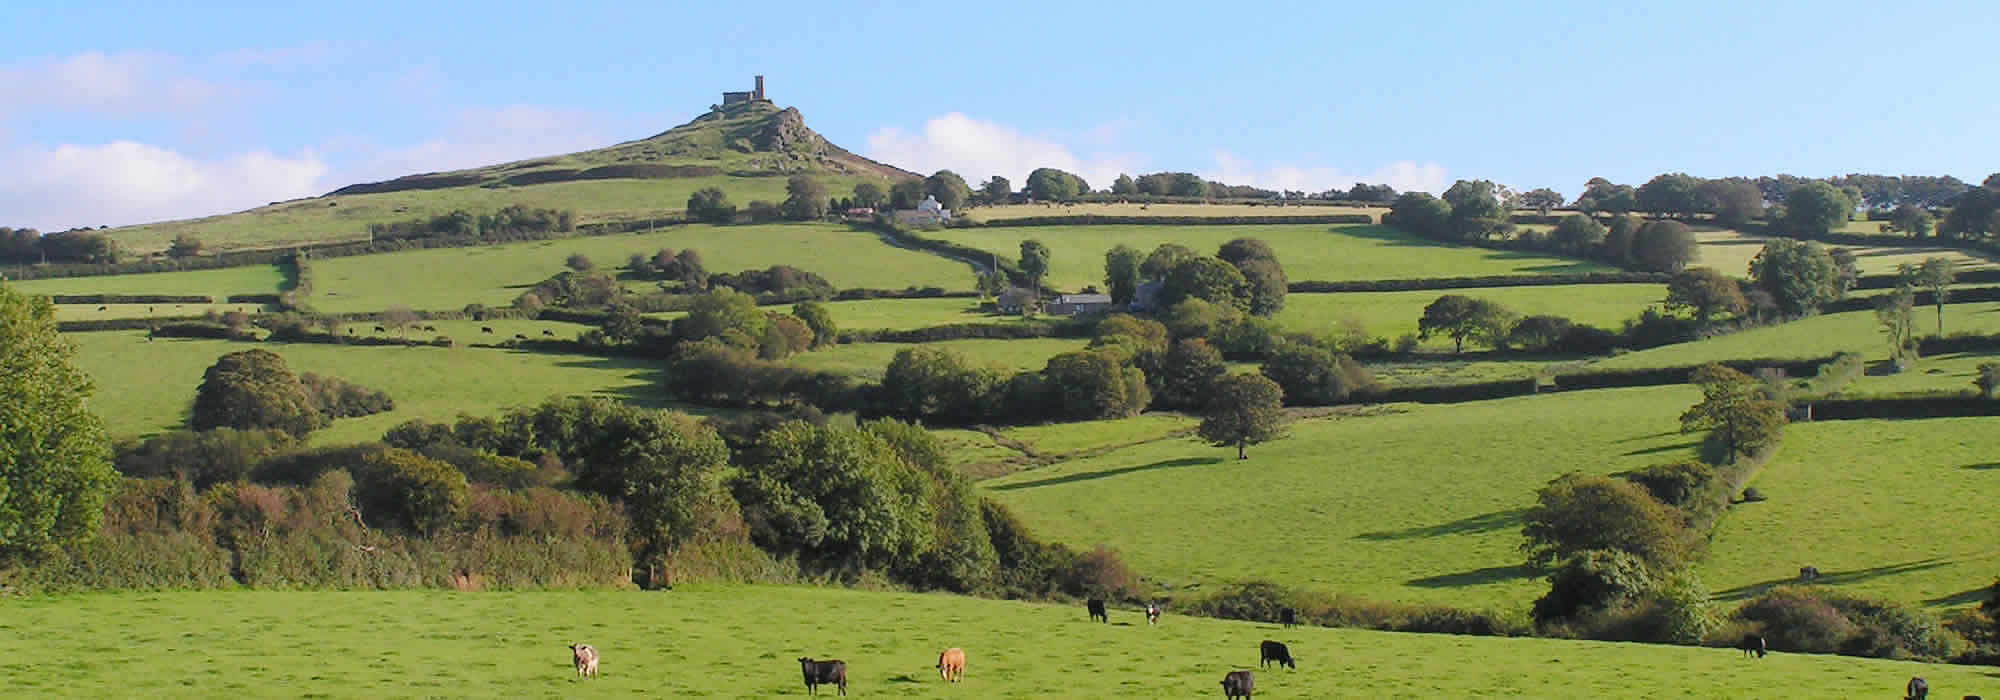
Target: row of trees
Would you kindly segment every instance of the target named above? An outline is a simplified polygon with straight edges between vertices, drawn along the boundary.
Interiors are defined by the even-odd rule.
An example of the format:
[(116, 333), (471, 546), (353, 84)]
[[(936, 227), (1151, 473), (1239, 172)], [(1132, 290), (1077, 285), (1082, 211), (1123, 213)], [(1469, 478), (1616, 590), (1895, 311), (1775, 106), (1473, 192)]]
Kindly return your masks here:
[[(1163, 310), (1190, 298), (1243, 311), (1259, 317), (1270, 317), (1282, 310), (1288, 287), (1287, 278), (1274, 250), (1260, 238), (1236, 238), (1220, 246), (1215, 257), (1203, 256), (1182, 244), (1162, 244), (1149, 253), (1120, 244), (1105, 254), (1105, 284), (1114, 304), (1122, 307), (1135, 301), (1141, 286), (1150, 281), (1160, 285), (1152, 305)], [(1028, 271), (1029, 243), (1040, 246), (1039, 241), (1023, 243), (1023, 271)], [(1045, 255), (1045, 246), (1034, 254)]]
[(476, 237), (499, 240), (553, 233), (569, 233), (576, 229), (575, 212), (567, 209), (531, 208), (520, 205), (511, 205), (488, 214), (477, 214), (461, 209), (430, 217), (422, 217), (396, 222), (369, 224), (368, 231), (372, 240), (388, 240), (439, 237)]
[(121, 253), (115, 241), (105, 234), (91, 229), (76, 229), (62, 232), (43, 234), (32, 228), (13, 228), (0, 226), (0, 263), (16, 264), (63, 263), (88, 263), (97, 264), (118, 262)]
[(1504, 207), (1496, 185), (1488, 181), (1458, 181), (1441, 198), (1420, 192), (1405, 193), (1398, 197), (1382, 220), (1385, 224), (1431, 239), (1459, 242), (1509, 241), (1523, 247), (1572, 256), (1603, 260), (1616, 265), (1654, 271), (1675, 272), (1699, 258), (1699, 244), (1686, 223), (1666, 220), (1647, 221), (1631, 215), (1612, 216), (1607, 225), (1591, 215), (1578, 214), (1562, 217), (1548, 234), (1521, 230), (1509, 220), (1510, 210)]

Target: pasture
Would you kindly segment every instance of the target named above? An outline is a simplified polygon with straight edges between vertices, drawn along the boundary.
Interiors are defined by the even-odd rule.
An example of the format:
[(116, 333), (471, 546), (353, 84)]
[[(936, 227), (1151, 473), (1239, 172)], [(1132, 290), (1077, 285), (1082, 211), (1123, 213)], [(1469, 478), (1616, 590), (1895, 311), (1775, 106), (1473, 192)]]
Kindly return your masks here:
[(1289, 437), (1249, 448), (1249, 460), (1237, 460), (1233, 449), (1212, 447), (1191, 438), (1156, 441), (981, 482), (983, 491), (1019, 512), (1038, 532), (1076, 547), (1112, 546), (1139, 571), (1183, 591), (1211, 590), (1222, 584), (1253, 578), (1381, 600), (1521, 608), (1547, 587), (1521, 567), (1519, 519), (1541, 485), (1567, 471), (1609, 473), (1692, 456), (1698, 439), (1678, 433), (1678, 414), (1700, 397), (1691, 386), (1671, 386), (1552, 394), (1452, 405), (1398, 404), (1344, 408), (1288, 426)]
[(292, 371), (326, 374), (389, 393), (397, 410), (366, 417), (337, 420), (311, 437), (314, 444), (344, 444), (378, 439), (388, 428), (409, 419), (449, 420), (459, 414), (490, 415), (510, 407), (532, 405), (552, 396), (577, 395), (605, 396), (652, 406), (665, 406), (658, 362), (477, 348), (379, 347), (163, 339), (147, 342), (143, 332), (97, 332), (68, 335), (78, 344), (77, 362), (97, 384), (88, 405), (104, 420), (112, 437), (138, 436), (181, 427), (205, 371), (222, 354), (259, 348), (283, 355)]
[(1410, 236), (1388, 227), (1373, 225), (1209, 225), (1187, 226), (1143, 225), (1089, 225), (945, 229), (923, 235), (974, 247), (1010, 259), (1018, 258), (1021, 241), (1038, 239), (1051, 249), (1051, 269), (1047, 283), (1071, 292), (1089, 285), (1104, 287), (1104, 254), (1119, 243), (1149, 252), (1163, 243), (1177, 243), (1212, 256), (1224, 242), (1243, 237), (1261, 238), (1274, 249), (1291, 282), (1311, 280), (1332, 281), (1597, 272), (1614, 271), (1600, 264), (1529, 253), (1455, 246)]
[(1700, 571), (1706, 584), (1723, 599), (1751, 597), (1770, 585), (1795, 582), (1801, 566), (1816, 566), (1822, 573), (1821, 584), (1849, 593), (1940, 606), (1977, 604), (2000, 571), (2000, 544), (1993, 538), (1991, 494), (2000, 488), (2000, 463), (1995, 460), (2000, 418), (1954, 418), (1950, 419), (1839, 421), (1789, 425), (1781, 448), (1750, 483), (1769, 500), (1735, 505), (1722, 521)]
[[(1666, 295), (1664, 284), (1605, 284), (1382, 292), (1296, 293), (1285, 296), (1285, 306), (1275, 318), (1289, 330), (1323, 333), (1333, 330), (1347, 318), (1360, 322), (1371, 337), (1390, 339), (1416, 332), (1425, 307), (1443, 295), (1454, 294), (1498, 302), (1522, 316), (1548, 314), (1563, 316), (1573, 321), (1616, 330), (1625, 319), (1636, 317), (1647, 306), (1660, 304)], [(1438, 336), (1426, 343), (1427, 347), (1450, 349), (1452, 344), (1448, 337)]]
[[(1871, 361), (1887, 359), (1889, 347), (1873, 311), (1855, 311), (1816, 316), (1802, 320), (1702, 340), (1639, 351), (1601, 360), (1593, 366), (1600, 368), (1631, 368), (1677, 366), (1724, 360), (1768, 357), (1803, 358), (1822, 356), (1845, 351), (1860, 352)], [(1944, 324), (1947, 332), (2000, 333), (2000, 301), (1944, 305)], [(1931, 306), (1915, 310), (1916, 328), (1919, 335), (1929, 335), (1935, 331), (1936, 316)]]
[[(1926, 247), (1833, 245), (1849, 249), (1855, 254), (1857, 266), (1863, 274), (1893, 274), (1901, 264), (1920, 264), (1928, 257), (1944, 257), (1953, 261), (1959, 270), (1992, 268), (1997, 264), (1988, 257), (1955, 248)], [(1696, 237), (1700, 244), (1700, 257), (1693, 265), (1713, 268), (1731, 277), (1748, 278), (1750, 262), (1770, 239), (1733, 230), (1708, 229), (1697, 232)]]
[[(328, 312), (380, 311), (396, 304), (424, 310), (454, 310), (475, 303), (503, 307), (537, 283), (562, 271), (569, 255), (581, 253), (602, 269), (622, 268), (632, 253), (650, 257), (660, 249), (697, 249), (710, 273), (732, 273), (784, 264), (820, 274), (838, 288), (894, 288), (933, 286), (966, 290), (974, 284), (970, 266), (934, 255), (890, 246), (873, 233), (827, 224), (689, 225), (655, 232), (583, 237), (466, 248), (433, 249), (318, 260), (312, 263), (315, 308)], [(651, 283), (635, 282), (630, 287), (647, 288)]]
[(1084, 348), (1088, 341), (1083, 339), (1032, 339), (1010, 340), (971, 339), (933, 342), (916, 345), (889, 343), (859, 343), (835, 345), (809, 352), (796, 354), (787, 359), (787, 364), (807, 369), (841, 372), (870, 380), (879, 380), (896, 353), (905, 348), (918, 347), (950, 350), (962, 354), (969, 363), (994, 366), (1013, 371), (1045, 368), (1048, 358), (1061, 353)]
[[(139, 295), (210, 295), (219, 305), (231, 294), (277, 294), (283, 277), (276, 265), (252, 265), (216, 269), (101, 276), (60, 278), (5, 282), (24, 293), (43, 295), (81, 295), (104, 294)], [(185, 309), (176, 310), (169, 314), (167, 308), (160, 308), (160, 315), (183, 315), (190, 312)]]
[[(244, 592), (98, 594), (10, 601), (0, 624), (0, 685), (33, 697), (626, 697), (637, 696), (759, 698), (804, 695), (798, 657), (839, 658), (848, 664), (849, 694), (858, 697), (1044, 697), (1139, 698), (1216, 696), (1224, 672), (1257, 666), (1257, 644), (1264, 639), (1284, 640), (1300, 663), (1297, 671), (1257, 671), (1258, 697), (1458, 697), (1735, 698), (1754, 688), (1794, 697), (1888, 697), (1914, 675), (1928, 678), (1935, 698), (1992, 692), (2000, 682), (1988, 668), (1789, 654), (1748, 661), (1731, 649), (1388, 633), (1345, 629), (1297, 628), (1166, 615), (1158, 627), (1147, 627), (1136, 610), (1111, 610), (1111, 624), (1087, 622), (1081, 607), (954, 597), (779, 586), (681, 587), (672, 592)], [(968, 654), (964, 682), (950, 686), (937, 678), (937, 652), (959, 646)], [(600, 649), (600, 677), (578, 680), (566, 645), (581, 641)]]
[[(949, 324), (1019, 324), (1025, 319), (1019, 315), (1004, 315), (981, 310), (982, 302), (975, 298), (919, 298), (915, 299), (877, 299), (825, 302), (838, 327), (843, 330), (879, 329), (886, 330), (907, 330)], [(792, 305), (785, 305), (782, 309), (789, 310)]]
[(1067, 205), (1027, 204), (971, 207), (956, 214), (975, 221), (982, 221), (1049, 216), (1192, 217), (1308, 217), (1339, 215), (1366, 214), (1378, 220), (1388, 207), (1320, 206), (1272, 206), (1241, 204), (1116, 203), (1079, 203)]

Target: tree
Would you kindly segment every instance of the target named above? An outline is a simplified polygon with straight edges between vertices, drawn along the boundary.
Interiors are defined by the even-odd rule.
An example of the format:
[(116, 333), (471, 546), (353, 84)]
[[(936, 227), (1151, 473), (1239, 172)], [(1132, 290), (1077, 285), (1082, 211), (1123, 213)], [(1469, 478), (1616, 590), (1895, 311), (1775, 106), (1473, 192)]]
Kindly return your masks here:
[(872, 182), (862, 182), (855, 185), (853, 189), (853, 205), (862, 208), (878, 208), (887, 202), (887, 195), (879, 184)]
[(690, 196), (687, 207), (687, 215), (692, 219), (703, 222), (721, 224), (733, 221), (736, 211), (734, 205), (729, 202), (726, 193), (718, 187), (709, 187), (698, 190)]
[[(1996, 398), (1996, 394), (2000, 394), (2000, 363), (1990, 362), (1980, 363), (1976, 368), (1977, 375), (1974, 380), (1975, 387), (1979, 389), (1983, 397), (1989, 400)], [(2000, 608), (1997, 604), (1995, 608)]]
[(1119, 195), (1135, 195), (1140, 193), (1132, 177), (1127, 174), (1120, 174), (1114, 181), (1111, 188), (1111, 193)]
[(637, 310), (630, 306), (621, 304), (611, 308), (600, 328), (600, 329), (610, 341), (621, 344), (630, 343), (638, 339), (644, 332), (643, 318)]
[(1256, 258), (1235, 265), (1244, 278), (1248, 310), (1251, 314), (1268, 318), (1282, 310), (1288, 289), (1288, 282), (1280, 264), (1273, 258)]
[(1914, 336), (1914, 322), (1913, 317), (1914, 297), (1913, 290), (1907, 284), (1898, 286), (1895, 292), (1876, 297), (1875, 313), (1890, 343), (1890, 364), (1899, 372), (1907, 369), (1916, 351)]
[(1141, 273), (1144, 278), (1162, 282), (1172, 270), (1184, 262), (1200, 257), (1199, 253), (1188, 247), (1179, 244), (1169, 243), (1159, 246), (1147, 256), (1141, 267)]
[(897, 182), (891, 185), (889, 200), (890, 207), (899, 210), (905, 210), (914, 209), (924, 198), (925, 182), (921, 179), (911, 179)]
[(1716, 179), (1701, 182), (1699, 196), (1706, 208), (1713, 212), (1715, 223), (1727, 227), (1741, 227), (1764, 214), (1764, 201), (1762, 192), (1752, 182), (1739, 178)]
[(1405, 192), (1396, 199), (1383, 219), (1384, 224), (1418, 235), (1433, 238), (1447, 238), (1451, 235), (1452, 205), (1425, 192)]
[(1201, 338), (1184, 338), (1175, 342), (1161, 358), (1157, 366), (1146, 370), (1154, 398), (1154, 405), (1165, 409), (1198, 410), (1204, 406), (1208, 398), (1211, 383), (1227, 373), (1227, 367), (1220, 353)]
[(1597, 222), (1594, 217), (1586, 215), (1571, 215), (1560, 218), (1550, 236), (1560, 250), (1571, 255), (1582, 257), (1591, 255), (1604, 242), (1606, 235), (1606, 228)]
[(1577, 617), (1580, 612), (1607, 608), (1619, 602), (1633, 599), (1651, 590), (1655, 583), (1646, 563), (1633, 555), (1621, 550), (1585, 550), (1563, 559), (1548, 576), (1551, 586), (1550, 592), (1535, 601), (1530, 615), (1539, 623), (1548, 623)]
[(1548, 188), (1538, 188), (1522, 194), (1519, 199), (1520, 206), (1536, 210), (1539, 215), (1545, 216), (1552, 210), (1561, 207), (1565, 200), (1560, 193)]
[(1106, 288), (1112, 298), (1113, 304), (1122, 307), (1130, 304), (1136, 296), (1136, 291), (1141, 282), (1141, 269), (1145, 254), (1134, 248), (1121, 244), (1116, 246), (1106, 253), (1105, 272)]
[(771, 550), (802, 555), (829, 567), (895, 567), (914, 563), (916, 556), (932, 544), (935, 511), (926, 495), (929, 481), (879, 436), (857, 428), (792, 421), (764, 433), (753, 446), (734, 489), (751, 527), (753, 538)]
[(1260, 373), (1274, 382), (1282, 389), (1285, 399), (1295, 405), (1314, 406), (1334, 405), (1345, 401), (1355, 393), (1375, 388), (1376, 383), (1366, 370), (1348, 356), (1315, 345), (1285, 342), (1269, 355), (1260, 369)]
[(1035, 239), (1027, 239), (1020, 244), (1019, 267), (1028, 280), (1031, 287), (1039, 288), (1049, 270), (1051, 253), (1046, 245)]
[(741, 347), (753, 347), (765, 335), (768, 318), (759, 310), (753, 297), (732, 289), (718, 287), (714, 291), (695, 297), (690, 303), (687, 315), (674, 321), (673, 328), (675, 335), (685, 340), (692, 341), (713, 337), (736, 338), (731, 344)]
[(1051, 393), (1052, 409), (1058, 417), (1068, 420), (1093, 420), (1128, 417), (1139, 414), (1151, 401), (1143, 371), (1125, 365), (1117, 352), (1084, 350), (1063, 353), (1050, 358), (1042, 373)]
[(1941, 257), (1930, 257), (1925, 259), (1921, 265), (1912, 269), (1906, 265), (1903, 270), (1903, 275), (1913, 286), (1930, 290), (1933, 294), (1937, 317), (1937, 335), (1943, 336), (1942, 311), (1956, 276), (1955, 264), (1949, 259)]
[(1033, 199), (1048, 201), (1058, 201), (1074, 199), (1078, 195), (1089, 191), (1088, 185), (1079, 176), (1054, 168), (1038, 168), (1030, 173), (1026, 182), (1026, 190)]
[(1563, 317), (1550, 315), (1536, 315), (1523, 318), (1516, 322), (1508, 332), (1505, 341), (1509, 345), (1532, 351), (1540, 351), (1547, 350), (1555, 346), (1571, 333), (1576, 326), (1571, 320)]
[(1283, 394), (1278, 384), (1265, 377), (1253, 375), (1224, 375), (1211, 383), (1209, 401), (1197, 433), (1203, 439), (1218, 447), (1234, 447), (1238, 449), (1239, 459), (1247, 459), (1247, 447), (1281, 437), (1283, 423), (1282, 402)]
[(1755, 285), (1770, 294), (1782, 312), (1791, 316), (1801, 316), (1816, 313), (1821, 305), (1839, 296), (1839, 270), (1830, 253), (1819, 244), (1785, 239), (1772, 239), (1751, 261), (1750, 273)]
[(1012, 195), (1013, 190), (1010, 181), (1002, 176), (994, 175), (982, 185), (982, 191), (989, 203), (996, 204), (1004, 204), (1008, 202)]
[(279, 429), (301, 439), (326, 423), (325, 419), (314, 407), (304, 386), (279, 355), (264, 350), (247, 350), (223, 355), (205, 373), (196, 395), (190, 417), (190, 426), (198, 432), (226, 426), (240, 430)]
[(825, 187), (815, 179), (806, 174), (792, 175), (787, 181), (787, 198), (782, 205), (783, 212), (788, 219), (799, 221), (812, 221), (826, 218), (828, 211)]
[(565, 259), (565, 267), (576, 272), (587, 272), (595, 268), (595, 263), (588, 257), (581, 253), (573, 253)]
[(1631, 257), (1635, 264), (1648, 270), (1672, 273), (1680, 270), (1699, 257), (1699, 243), (1688, 226), (1678, 221), (1651, 221), (1640, 227), (1633, 242)]
[(1453, 338), (1456, 353), (1462, 353), (1464, 345), (1468, 340), (1496, 347), (1511, 329), (1513, 314), (1499, 304), (1487, 300), (1452, 294), (1441, 296), (1428, 305), (1419, 321), (1419, 337), (1425, 339), (1440, 334)]
[(1196, 257), (1180, 263), (1169, 272), (1160, 289), (1158, 303), (1169, 307), (1185, 299), (1194, 298), (1242, 311), (1249, 309), (1247, 281), (1237, 268), (1217, 258), (1209, 257)]
[(1931, 213), (1920, 207), (1910, 204), (1901, 204), (1896, 207), (1891, 215), (1891, 223), (1893, 230), (1903, 232), (1914, 238), (1923, 238), (1933, 234), (1937, 224)]
[(1670, 278), (1665, 305), (1670, 310), (1686, 309), (1694, 313), (1698, 322), (1706, 323), (1719, 313), (1739, 316), (1747, 312), (1748, 304), (1737, 282), (1712, 268), (1698, 267), (1681, 271)]
[(816, 301), (805, 301), (795, 304), (792, 310), (792, 315), (803, 321), (812, 334), (813, 338), (812, 346), (816, 348), (831, 345), (838, 341), (838, 328), (836, 322), (824, 304)]
[(971, 189), (962, 177), (950, 170), (940, 170), (924, 180), (925, 193), (935, 198), (945, 209), (954, 211), (963, 208), (971, 196)]
[(1460, 239), (1483, 239), (1501, 230), (1502, 225), (1508, 223), (1508, 214), (1500, 197), (1498, 186), (1487, 180), (1459, 180), (1441, 196), (1450, 207), (1450, 231), (1453, 236)]
[(1823, 237), (1847, 221), (1853, 212), (1854, 204), (1845, 193), (1828, 183), (1815, 180), (1788, 191), (1784, 200), (1786, 212), (1783, 225), (1786, 232), (1802, 237)]
[(1967, 190), (1956, 198), (1939, 230), (1940, 235), (1963, 239), (1977, 239), (2000, 232), (2000, 221), (1996, 221), (1996, 216), (2000, 216), (2000, 192), (1986, 186)]
[(1699, 179), (1684, 173), (1671, 173), (1657, 176), (1638, 188), (1635, 195), (1639, 210), (1651, 213), (1658, 217), (1677, 216), (1690, 219), (1699, 209), (1697, 191), (1701, 184)]
[(1654, 571), (1669, 571), (1687, 560), (1690, 550), (1689, 534), (1680, 516), (1631, 482), (1600, 475), (1570, 473), (1557, 478), (1537, 492), (1538, 503), (1523, 516), (1523, 550), (1531, 567), (1546, 569), (1552, 564), (1594, 550), (1619, 551), (1635, 557)]
[(94, 390), (91, 379), (74, 363), (75, 346), (58, 332), (53, 307), (46, 297), (29, 297), (0, 281), (0, 568), (53, 552), (60, 546), (96, 535), (106, 499), (120, 482), (111, 465), (112, 452), (101, 421), (85, 405)]
[(1602, 257), (1615, 264), (1624, 265), (1631, 263), (1638, 232), (1644, 223), (1639, 217), (1629, 214), (1620, 214), (1611, 218), (1602, 247)]
[(166, 253), (170, 258), (187, 258), (199, 255), (203, 247), (203, 242), (198, 238), (190, 234), (184, 233), (176, 236)]
[(1751, 453), (1777, 443), (1785, 423), (1785, 406), (1771, 395), (1772, 387), (1733, 369), (1712, 363), (1696, 370), (1690, 381), (1703, 391), (1703, 399), (1679, 416), (1684, 434), (1710, 429), (1719, 443), (1735, 454)]
[(354, 496), (361, 512), (379, 525), (387, 525), (426, 535), (435, 534), (455, 524), (464, 510), (468, 487), (466, 476), (452, 465), (405, 450), (393, 449), (366, 452), (353, 468), (355, 480)]
[(1637, 209), (1636, 193), (1631, 186), (1615, 184), (1599, 176), (1587, 182), (1585, 189), (1575, 204), (1576, 208), (1587, 213), (1604, 212), (1614, 214), (1621, 214)]

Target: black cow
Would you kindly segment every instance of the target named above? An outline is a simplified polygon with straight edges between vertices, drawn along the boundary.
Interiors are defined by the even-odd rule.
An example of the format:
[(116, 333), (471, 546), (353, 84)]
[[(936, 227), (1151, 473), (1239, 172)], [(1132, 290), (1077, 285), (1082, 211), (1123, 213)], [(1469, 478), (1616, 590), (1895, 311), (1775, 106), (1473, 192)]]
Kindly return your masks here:
[(1279, 612), (1279, 621), (1285, 627), (1290, 627), (1296, 625), (1296, 613), (1294, 609), (1288, 607), (1282, 608)]
[(799, 659), (805, 684), (810, 694), (816, 695), (818, 684), (837, 684), (840, 696), (845, 696), (846, 682), (846, 667), (844, 662), (839, 660), (816, 661), (807, 656)]
[(543, 336), (554, 337), (555, 334), (550, 330), (545, 329), (541, 332)]
[(373, 331), (377, 333), (385, 333), (386, 329), (382, 326), (374, 326)]
[(1281, 666), (1296, 670), (1295, 664), (1286, 645), (1280, 642), (1265, 639), (1260, 646), (1260, 667), (1275, 661)]
[(423, 331), (430, 332), (436, 332), (437, 328), (434, 326), (427, 325), (423, 327)]
[(1230, 671), (1221, 682), (1226, 698), (1251, 698), (1254, 687), (1254, 678), (1252, 672), (1245, 670)]
[(1108, 617), (1105, 606), (1105, 602), (1101, 599), (1094, 599), (1087, 599), (1087, 609), (1089, 617), (1092, 621), (1108, 622)]
[(1921, 677), (1913, 677), (1908, 683), (1906, 687), (1906, 700), (1926, 700), (1929, 690), (1927, 681)]
[(97, 308), (97, 311), (104, 311), (108, 310), (108, 306), (101, 306)]
[(1739, 643), (1738, 647), (1747, 656), (1753, 653), (1759, 658), (1763, 658), (1767, 653), (1767, 645), (1763, 636), (1752, 634), (1744, 637)]
[(490, 334), (495, 333), (491, 327), (482, 327), (481, 332), (486, 334)]
[(524, 341), (529, 339), (525, 335), (517, 334), (513, 337), (517, 340)]
[(1146, 610), (1146, 616), (1149, 625), (1156, 625), (1161, 613), (1161, 611), (1157, 604), (1149, 604)]
[(1816, 581), (1821, 575), (1820, 571), (1815, 567), (1811, 566), (1800, 567), (1800, 582), (1810, 583)]

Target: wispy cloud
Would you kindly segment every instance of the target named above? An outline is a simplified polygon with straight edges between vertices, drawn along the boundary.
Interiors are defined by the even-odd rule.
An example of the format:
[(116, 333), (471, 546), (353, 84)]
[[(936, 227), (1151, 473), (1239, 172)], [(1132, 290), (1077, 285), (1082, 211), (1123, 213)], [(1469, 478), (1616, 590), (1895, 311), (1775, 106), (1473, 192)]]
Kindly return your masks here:
[(1431, 162), (1398, 161), (1368, 173), (1349, 173), (1338, 168), (1319, 166), (1277, 165), (1261, 166), (1226, 151), (1220, 151), (1214, 154), (1215, 166), (1200, 174), (1205, 178), (1235, 185), (1248, 185), (1275, 190), (1294, 190), (1312, 193), (1335, 189), (1346, 189), (1358, 182), (1373, 184), (1387, 184), (1399, 191), (1413, 191), (1442, 192), (1447, 182), (1447, 170), (1442, 166)]
[(311, 151), (287, 157), (257, 150), (216, 159), (200, 159), (160, 147), (125, 140), (105, 144), (22, 148), (0, 153), (0, 160), (12, 164), (0, 171), (0, 208), (12, 223), (54, 231), (78, 226), (125, 225), (230, 212), (317, 193), (327, 168)]
[(1133, 171), (1138, 161), (1128, 156), (1094, 153), (1082, 157), (1065, 145), (1023, 133), (1008, 126), (954, 112), (928, 120), (920, 132), (910, 133), (891, 126), (879, 129), (867, 137), (867, 157), (925, 174), (950, 168), (974, 184), (996, 174), (1009, 178), (1017, 188), (1024, 184), (1027, 175), (1036, 168), (1051, 167), (1073, 172), (1085, 178), (1094, 187), (1107, 187), (1118, 174)]
[(184, 113), (206, 108), (241, 92), (237, 86), (196, 77), (183, 70), (180, 59), (162, 54), (135, 52), (111, 54), (87, 52), (61, 58), (0, 66), (0, 104), (7, 104), (7, 112), (20, 113), (41, 110), (71, 111), (121, 117)]

